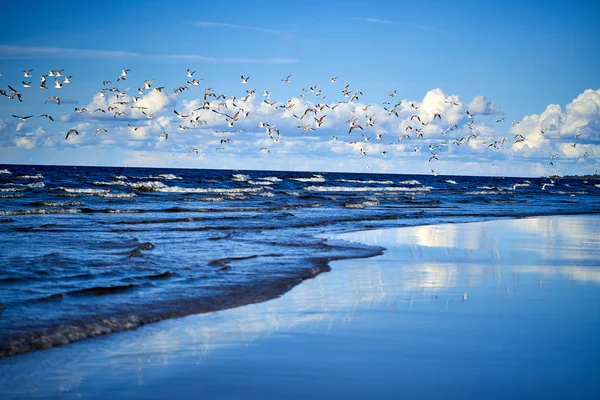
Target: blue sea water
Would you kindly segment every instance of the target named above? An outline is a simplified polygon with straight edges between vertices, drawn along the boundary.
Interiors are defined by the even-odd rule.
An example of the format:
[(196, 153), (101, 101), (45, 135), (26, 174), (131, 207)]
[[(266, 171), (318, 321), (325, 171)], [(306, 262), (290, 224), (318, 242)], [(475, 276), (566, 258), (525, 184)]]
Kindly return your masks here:
[(256, 171), (0, 165), (0, 357), (16, 354), (136, 327), (153, 321), (258, 302), (281, 295), (300, 282), (328, 269), (329, 260), (373, 256), (382, 249), (319, 238), (324, 234), (364, 229), (458, 222), (555, 214), (600, 213), (600, 180), (571, 179), (479, 177)]

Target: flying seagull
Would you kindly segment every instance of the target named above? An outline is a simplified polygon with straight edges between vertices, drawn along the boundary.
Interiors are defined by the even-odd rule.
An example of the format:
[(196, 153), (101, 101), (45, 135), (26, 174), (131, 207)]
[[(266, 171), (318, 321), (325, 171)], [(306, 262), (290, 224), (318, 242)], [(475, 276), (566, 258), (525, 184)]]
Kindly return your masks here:
[(65, 139), (68, 139), (69, 136), (74, 133), (77, 135), (79, 135), (79, 132), (75, 129), (70, 129), (67, 133)]

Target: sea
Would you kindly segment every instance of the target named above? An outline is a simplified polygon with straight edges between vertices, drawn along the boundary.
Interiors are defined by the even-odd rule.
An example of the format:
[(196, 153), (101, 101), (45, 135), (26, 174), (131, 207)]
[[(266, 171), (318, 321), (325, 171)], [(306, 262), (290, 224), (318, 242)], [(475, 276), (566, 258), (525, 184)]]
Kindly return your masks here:
[(328, 235), (350, 231), (548, 215), (600, 213), (600, 180), (589, 178), (536, 178), (382, 174), (105, 167), (0, 165), (0, 358), (125, 330), (165, 319), (235, 307), (278, 297), (299, 283), (329, 270), (331, 260), (369, 257), (381, 254), (385, 249), (331, 239)]

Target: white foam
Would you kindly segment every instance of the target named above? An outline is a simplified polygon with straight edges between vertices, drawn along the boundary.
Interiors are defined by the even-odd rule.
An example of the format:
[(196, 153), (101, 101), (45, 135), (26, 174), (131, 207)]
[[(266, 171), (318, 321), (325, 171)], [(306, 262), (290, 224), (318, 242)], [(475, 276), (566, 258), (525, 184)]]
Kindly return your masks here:
[(82, 209), (71, 208), (67, 209), (42, 209), (20, 210), (0, 210), (0, 216), (5, 216), (26, 215), (34, 215), (57, 214), (71, 214), (80, 213)]
[(333, 186), (330, 187), (326, 186), (310, 186), (304, 189), (308, 191), (323, 192), (389, 192), (418, 192), (429, 191), (433, 189), (432, 187), (426, 186), (408, 188), (406, 187), (355, 187)]
[(109, 193), (109, 190), (103, 189), (99, 189), (77, 188), (69, 188), (60, 187), (55, 189), (58, 190), (63, 191), (69, 193), (78, 194), (95, 195), (105, 193)]
[(182, 178), (177, 176), (173, 174), (158, 174), (160, 175), (152, 176), (151, 176), (146, 179), (154, 179), (173, 180), (181, 180)]
[(39, 174), (29, 175), (24, 175), (16, 176), (16, 178), (29, 179), (44, 179), (44, 177), (43, 175), (38, 173)]
[(273, 182), (269, 181), (263, 181), (257, 180), (259, 181), (248, 180), (247, 183), (255, 185), (264, 185), (266, 186), (273, 185)]
[(392, 184), (395, 182), (391, 181), (387, 181), (367, 180), (360, 180), (348, 179), (350, 180), (343, 179), (339, 179), (335, 181), (337, 182), (352, 183), (371, 184)]
[(232, 177), (233, 180), (236, 181), (247, 181), (251, 178), (247, 175), (243, 174), (233, 174)]
[(132, 187), (137, 190), (148, 191), (156, 191), (163, 188), (167, 188), (167, 187), (164, 183), (157, 181), (145, 181), (141, 182), (137, 182), (129, 184)]
[(409, 185), (420, 185), (421, 183), (419, 181), (415, 180), (409, 180), (405, 181), (399, 182), (400, 184)]
[(379, 201), (363, 201), (365, 202), (355, 203), (345, 203), (344, 202), (343, 207), (347, 208), (360, 209), (365, 208), (371, 206), (375, 206), (379, 205)]
[(116, 181), (112, 181), (108, 182), (98, 181), (92, 182), (93, 185), (100, 186), (127, 186), (130, 184), (129, 183), (122, 180), (118, 180)]
[(12, 174), (12, 172), (10, 172), (10, 171), (6, 169), (2, 169), (1, 171), (0, 169), (0, 174)]
[(445, 182), (451, 184), (456, 185), (459, 183), (453, 180), (446, 180)]
[(274, 182), (282, 182), (283, 180), (277, 177), (264, 177), (260, 178), (257, 179), (267, 181)]
[(134, 197), (137, 195), (134, 193), (102, 193), (98, 195), (99, 197), (110, 198), (129, 198)]
[(319, 175), (314, 175), (309, 178), (291, 178), (289, 179), (301, 182), (311, 182), (318, 183), (325, 182), (325, 178), (323, 176)]

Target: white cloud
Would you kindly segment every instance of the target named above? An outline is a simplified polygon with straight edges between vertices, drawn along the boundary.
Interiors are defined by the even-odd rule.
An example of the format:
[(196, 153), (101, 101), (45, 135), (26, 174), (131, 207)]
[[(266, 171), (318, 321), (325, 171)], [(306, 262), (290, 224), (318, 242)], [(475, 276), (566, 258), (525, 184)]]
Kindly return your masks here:
[(474, 114), (485, 114), (483, 115), (492, 114), (498, 114), (502, 113), (500, 107), (492, 101), (488, 100), (485, 96), (481, 95), (476, 95), (471, 102), (467, 105), (467, 110)]

